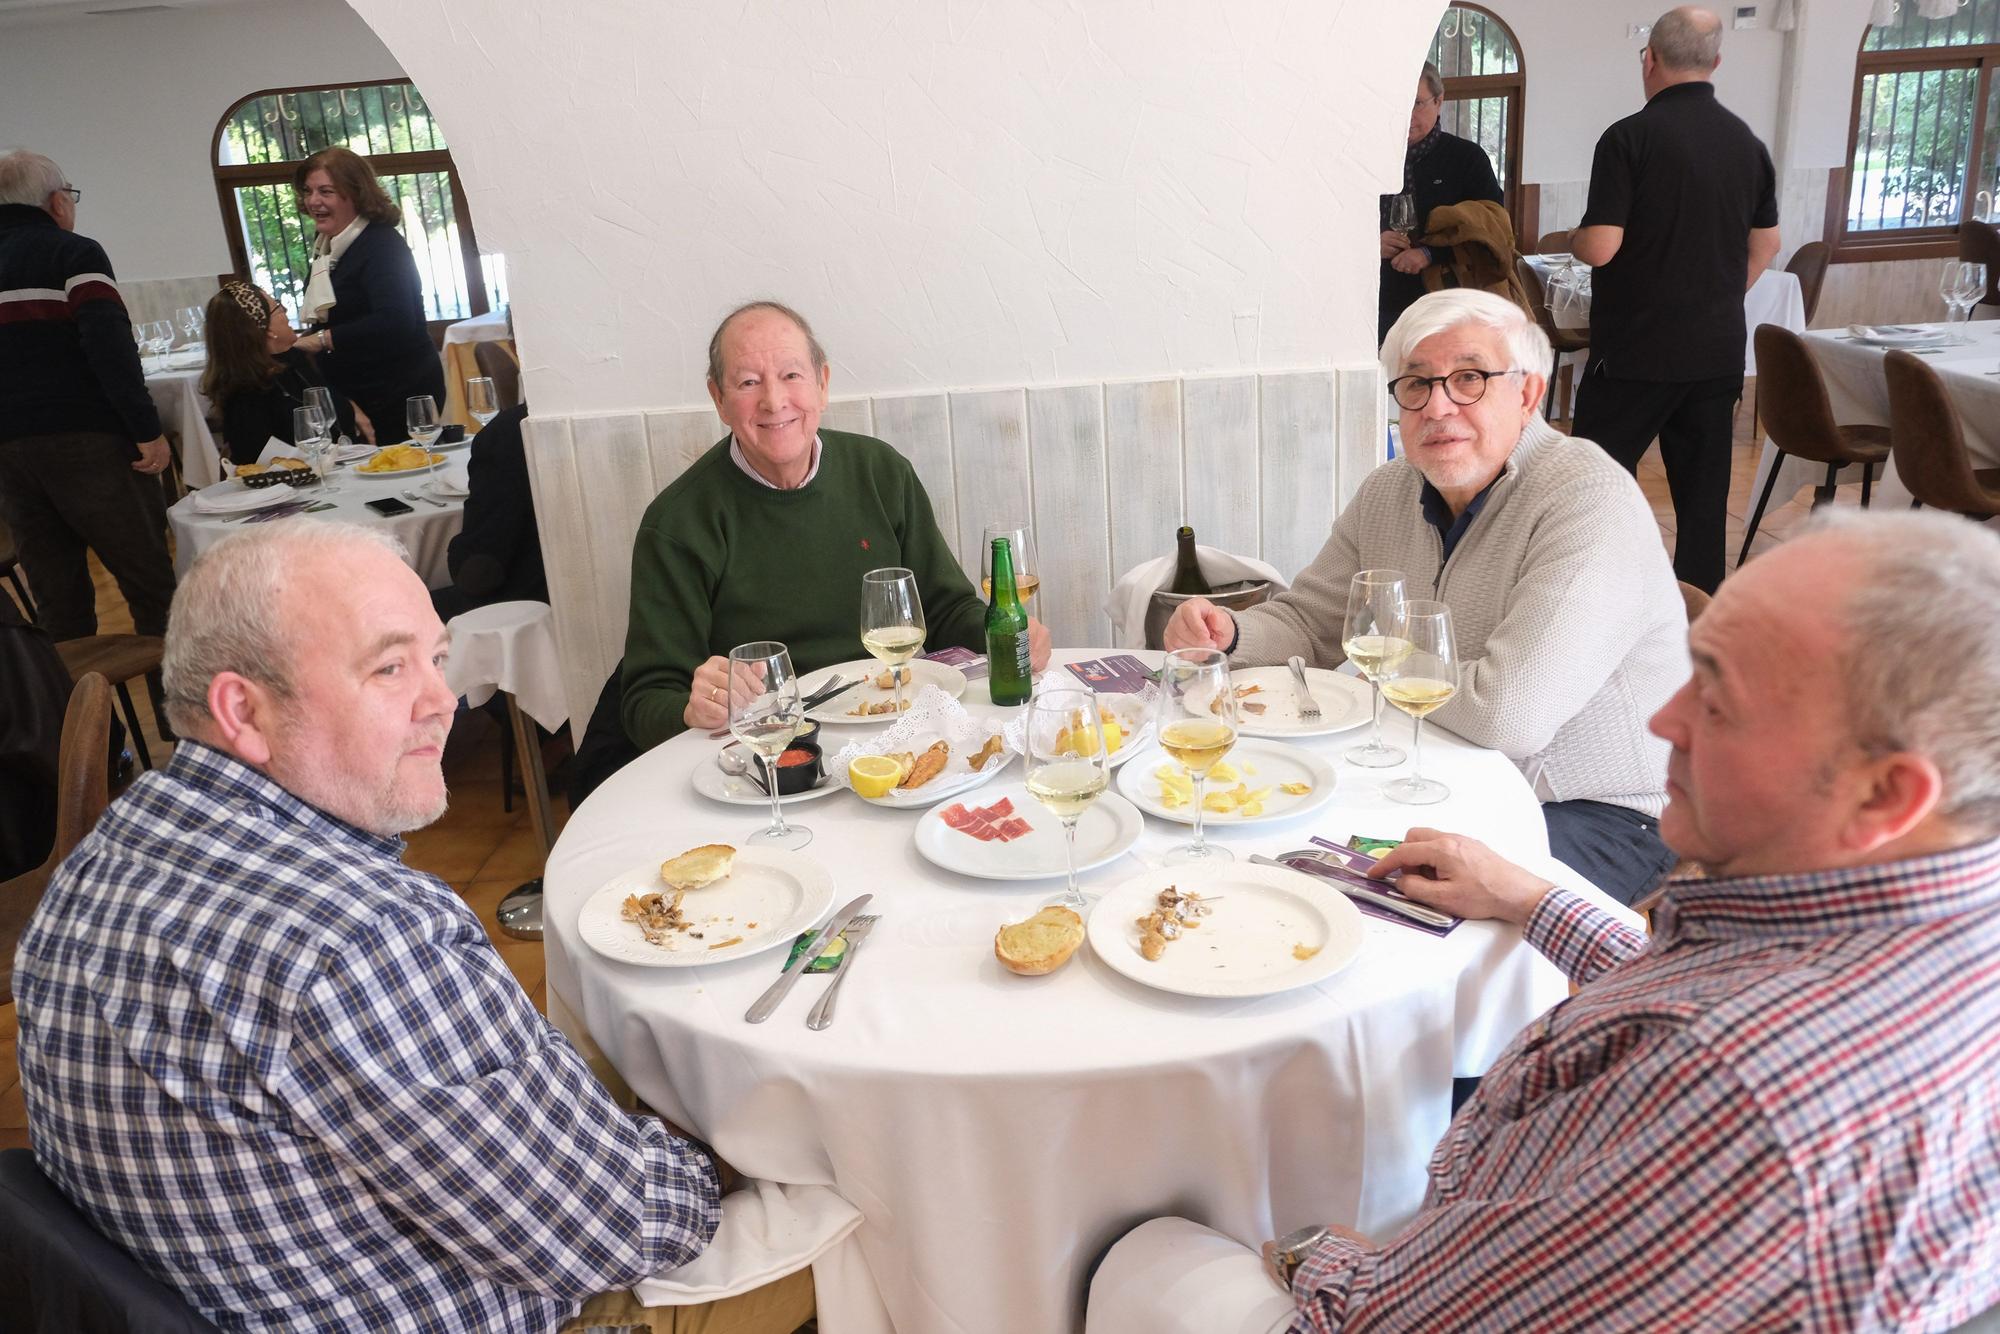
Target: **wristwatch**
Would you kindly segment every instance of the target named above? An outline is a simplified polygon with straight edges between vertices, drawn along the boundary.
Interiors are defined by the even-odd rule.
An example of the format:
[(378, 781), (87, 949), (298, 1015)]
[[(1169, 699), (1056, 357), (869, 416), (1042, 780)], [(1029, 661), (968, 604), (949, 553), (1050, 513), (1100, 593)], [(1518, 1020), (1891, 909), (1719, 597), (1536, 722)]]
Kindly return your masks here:
[(1274, 1276), (1288, 1292), (1294, 1273), (1310, 1252), (1330, 1234), (1325, 1225), (1311, 1225), (1296, 1230), (1267, 1243), (1264, 1249), (1266, 1261)]

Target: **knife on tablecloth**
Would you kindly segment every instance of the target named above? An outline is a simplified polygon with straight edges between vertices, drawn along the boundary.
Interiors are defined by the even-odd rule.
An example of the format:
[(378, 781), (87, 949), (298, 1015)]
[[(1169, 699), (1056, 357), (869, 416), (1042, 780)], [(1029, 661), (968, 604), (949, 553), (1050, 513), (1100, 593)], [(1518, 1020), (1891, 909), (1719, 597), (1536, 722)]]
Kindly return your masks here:
[(748, 1022), (757, 1023), (766, 1020), (783, 1000), (808, 965), (820, 955), (872, 898), (872, 894), (863, 894), (841, 908), (820, 932), (799, 954), (772, 985), (744, 1014)]

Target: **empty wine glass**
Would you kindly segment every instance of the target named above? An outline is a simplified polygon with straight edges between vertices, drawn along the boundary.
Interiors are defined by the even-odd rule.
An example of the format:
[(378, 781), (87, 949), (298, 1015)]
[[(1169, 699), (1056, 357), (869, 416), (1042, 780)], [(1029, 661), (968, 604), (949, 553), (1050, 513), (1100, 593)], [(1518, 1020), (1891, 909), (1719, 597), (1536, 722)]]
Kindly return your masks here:
[(1075, 839), (1078, 820), (1108, 786), (1108, 753), (1102, 733), (1095, 692), (1083, 689), (1048, 690), (1032, 700), (1026, 719), (1027, 789), (1032, 796), (1059, 819), (1065, 832), (1067, 879), (1064, 894), (1053, 902), (1081, 913), (1088, 909), (1088, 900), (1077, 885), (1075, 861)]
[(205, 317), (201, 307), (191, 306), (178, 309), (177, 314), (181, 329), (190, 345), (200, 342), (205, 332)]
[(1406, 237), (1412, 237), (1417, 229), (1416, 207), (1413, 195), (1408, 193), (1400, 193), (1391, 197), (1388, 211), (1389, 229), (1399, 233)]
[(468, 413), (477, 420), (482, 428), (498, 415), (500, 409), (494, 381), (489, 377), (475, 377), (465, 381), (465, 400)]
[(1387, 784), (1382, 791), (1391, 799), (1410, 804), (1431, 804), (1451, 795), (1447, 784), (1421, 776), (1421, 735), (1423, 718), (1450, 700), (1458, 689), (1459, 666), (1450, 611), (1445, 603), (1417, 598), (1406, 603), (1405, 636), (1410, 649), (1396, 661), (1381, 666), (1381, 690), (1388, 701), (1413, 718), (1412, 774)]
[(903, 710), (903, 688), (907, 665), (923, 645), (927, 630), (921, 599), (914, 573), (907, 568), (891, 567), (865, 573), (860, 618), (861, 640), (866, 651), (890, 668), (897, 717)]
[(307, 386), (304, 395), (304, 404), (312, 413), (318, 434), (324, 435), (331, 439), (332, 431), (337, 422), (337, 415), (332, 390), (324, 386)]
[(1961, 322), (1969, 322), (1971, 309), (1986, 295), (1988, 280), (1987, 266), (1982, 262), (1972, 261), (1960, 261), (1958, 265), (1958, 279), (1956, 294)]
[(745, 841), (760, 846), (796, 850), (812, 842), (812, 831), (802, 826), (788, 824), (784, 819), (776, 770), (778, 759), (806, 723), (798, 683), (786, 644), (773, 641), (758, 641), (737, 646), (730, 651), (729, 727), (736, 738), (763, 760), (766, 784), (773, 808), (771, 825), (748, 836)]
[(1036, 615), (1032, 602), (1040, 587), (1039, 566), (1033, 544), (1033, 535), (1029, 526), (1008, 520), (985, 525), (982, 540), (981, 595), (990, 603), (992, 596), (992, 541), (997, 538), (1007, 538), (1012, 556), (1015, 582), (1023, 606), (1031, 616)]
[(1214, 647), (1170, 651), (1164, 658), (1155, 706), (1160, 747), (1184, 768), (1192, 780), (1192, 840), (1166, 853), (1166, 864), (1234, 860), (1231, 851), (1206, 843), (1204, 833), (1205, 782), (1211, 769), (1231, 750), (1237, 738), (1237, 702), (1230, 678), (1227, 655)]
[(428, 450), (441, 433), (442, 427), (434, 398), (428, 395), (409, 397), (406, 401), (406, 424), (410, 439)]
[(157, 320), (149, 323), (145, 326), (149, 336), (149, 345), (156, 355), (163, 355), (171, 350), (174, 340), (174, 327), (170, 320)]
[(1374, 687), (1371, 737), (1366, 743), (1348, 748), (1343, 755), (1350, 762), (1363, 767), (1392, 767), (1407, 759), (1402, 749), (1386, 744), (1381, 737), (1381, 668), (1386, 659), (1399, 658), (1409, 649), (1403, 630), (1406, 607), (1405, 575), (1396, 569), (1361, 570), (1351, 577), (1342, 635), (1342, 650)]

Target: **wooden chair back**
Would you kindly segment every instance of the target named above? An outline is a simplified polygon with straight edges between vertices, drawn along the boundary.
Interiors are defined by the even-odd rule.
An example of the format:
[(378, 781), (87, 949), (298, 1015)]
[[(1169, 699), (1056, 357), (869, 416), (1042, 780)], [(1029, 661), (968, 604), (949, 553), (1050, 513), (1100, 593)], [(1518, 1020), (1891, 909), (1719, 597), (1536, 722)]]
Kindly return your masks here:
[(1800, 336), (1777, 325), (1764, 324), (1755, 329), (1758, 411), (1772, 441), (1787, 454), (1821, 463), (1849, 462), (1819, 367)]
[(481, 374), (493, 380), (499, 408), (514, 407), (521, 402), (519, 361), (510, 343), (489, 340), (474, 343), (473, 354)]
[(1959, 256), (1960, 260), (1985, 263), (1987, 272), (1987, 290), (1978, 305), (2000, 305), (2000, 225), (1975, 219), (1967, 221), (1961, 225)]
[(1814, 317), (1824, 284), (1830, 258), (1830, 247), (1823, 241), (1813, 241), (1800, 246), (1786, 265), (1786, 270), (1795, 276), (1800, 284), (1806, 322), (1809, 327)]
[(1926, 506), (1972, 515), (1989, 515), (2000, 511), (2000, 499), (1987, 490), (1976, 478), (1955, 405), (1937, 372), (1917, 356), (1905, 351), (1889, 351), (1884, 362), (1889, 395), (1891, 446), (1897, 474), (1912, 496)]
[(1691, 627), (1712, 601), (1712, 596), (1702, 589), (1684, 581), (1680, 581), (1678, 586), (1684, 602), (1687, 621)]
[(1545, 232), (1536, 243), (1536, 252), (1544, 254), (1561, 254), (1571, 252), (1572, 232), (1569, 228)]

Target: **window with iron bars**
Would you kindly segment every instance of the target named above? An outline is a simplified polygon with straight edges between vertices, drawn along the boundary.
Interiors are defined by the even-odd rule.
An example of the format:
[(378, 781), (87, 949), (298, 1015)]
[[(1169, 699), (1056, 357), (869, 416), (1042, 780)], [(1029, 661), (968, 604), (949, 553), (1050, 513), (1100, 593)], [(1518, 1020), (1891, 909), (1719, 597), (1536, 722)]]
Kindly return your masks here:
[(1487, 152), (1503, 190), (1507, 209), (1519, 228), (1521, 134), (1525, 79), (1520, 50), (1512, 32), (1497, 15), (1476, 5), (1452, 5), (1440, 20), (1428, 58), (1443, 76), (1444, 91), (1439, 123), (1446, 132), (1477, 142)]
[(1893, 21), (1868, 28), (1858, 60), (1850, 149), (1836, 236), (1838, 255), (1848, 259), (1922, 258), (1956, 253), (1958, 227), (1968, 218), (1992, 216), (2000, 186), (2000, 22), (2000, 0), (1897, 0)]
[(438, 326), (498, 308), (506, 303), (504, 258), (480, 253), (462, 189), (440, 126), (413, 84), (394, 80), (335, 87), (263, 90), (238, 101), (218, 122), (213, 172), (235, 270), (272, 292), (299, 324), (300, 303), (310, 271), (313, 228), (298, 210), (292, 178), (298, 162), (325, 147), (346, 147), (368, 159), (386, 192), (402, 213), (402, 227), (421, 277), (427, 318)]

